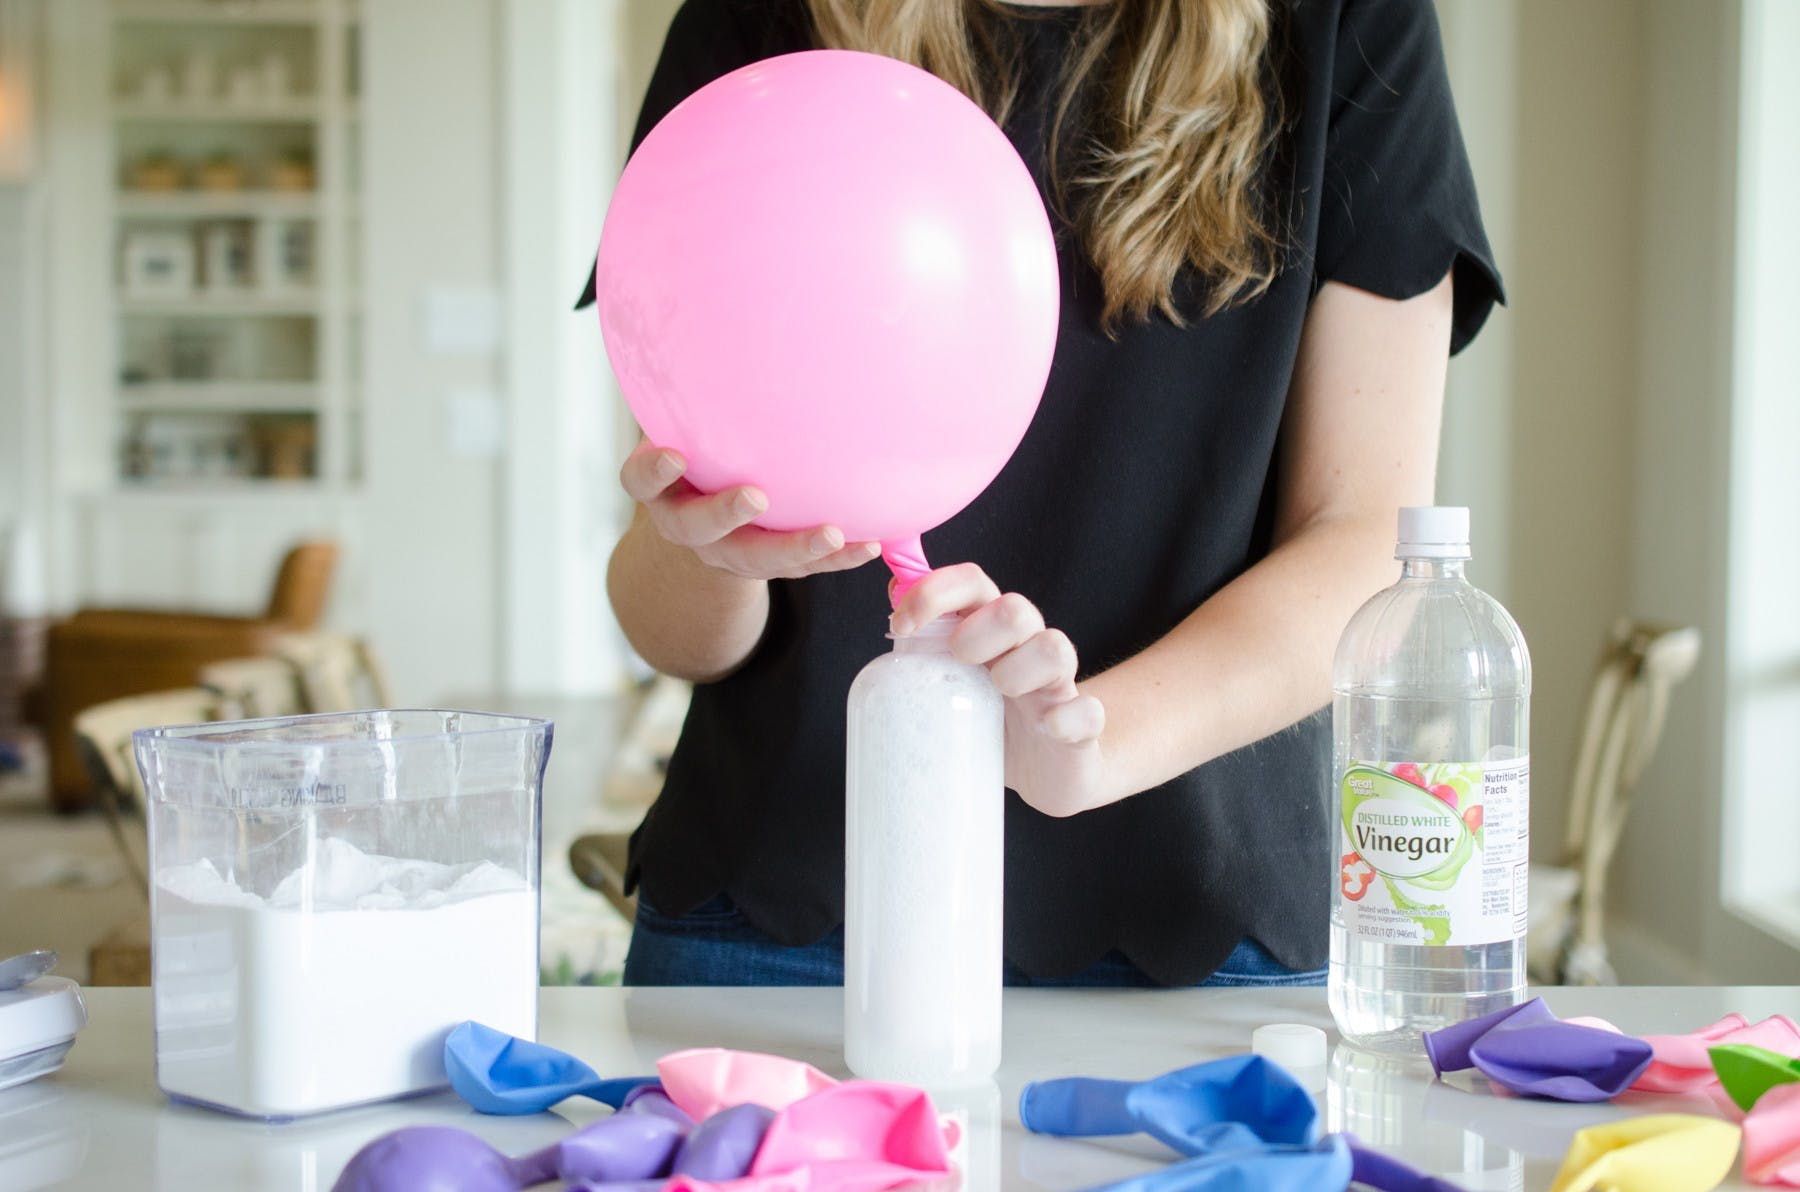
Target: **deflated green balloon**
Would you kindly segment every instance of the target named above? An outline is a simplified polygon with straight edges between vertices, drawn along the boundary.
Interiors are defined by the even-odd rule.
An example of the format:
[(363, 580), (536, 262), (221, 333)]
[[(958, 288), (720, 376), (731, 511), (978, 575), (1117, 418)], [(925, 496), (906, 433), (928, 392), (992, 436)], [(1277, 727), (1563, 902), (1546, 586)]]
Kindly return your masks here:
[(1722, 1086), (1741, 1110), (1748, 1112), (1768, 1090), (1782, 1084), (1800, 1082), (1800, 1060), (1751, 1044), (1722, 1044), (1709, 1049), (1709, 1055)]

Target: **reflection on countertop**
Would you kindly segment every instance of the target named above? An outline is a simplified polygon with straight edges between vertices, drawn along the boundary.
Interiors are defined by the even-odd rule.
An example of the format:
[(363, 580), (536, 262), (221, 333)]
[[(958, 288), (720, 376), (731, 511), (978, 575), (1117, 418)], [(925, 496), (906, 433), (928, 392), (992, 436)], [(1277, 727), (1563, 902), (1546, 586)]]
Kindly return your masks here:
[[(609, 1111), (596, 1103), (572, 1099), (552, 1112), (506, 1118), (480, 1116), (446, 1093), (272, 1125), (169, 1102), (155, 1084), (148, 989), (88, 990), (90, 1017), (63, 1071), (0, 1093), (0, 1189), (251, 1188), (282, 1192), (327, 1192), (346, 1162), (365, 1142), (401, 1126), (435, 1124), (470, 1130), (507, 1155), (536, 1150)], [(1021, 990), (1005, 993), (1005, 1060), (996, 1081), (961, 1092), (938, 1092), (940, 1107), (963, 1132), (955, 1157), (970, 1192), (1023, 1189), (1069, 1192), (1164, 1169), (1177, 1157), (1147, 1135), (1078, 1139), (1030, 1135), (1018, 1124), (1018, 1094), (1029, 1081), (1076, 1075), (1135, 1080), (1248, 1050), (1252, 1030), (1270, 1022), (1295, 1022), (1331, 1029), (1322, 989)], [(1384, 1059), (1339, 1046), (1318, 1093), (1329, 1129), (1352, 1131), (1367, 1144), (1473, 1192), (1548, 1188), (1576, 1129), (1643, 1113), (1683, 1112), (1740, 1118), (1708, 1095), (1628, 1094), (1607, 1105), (1569, 1105), (1507, 1096), (1470, 1072), (1437, 1081), (1426, 1064)], [(687, 1047), (715, 1045), (780, 1053), (841, 1076), (841, 989), (545, 989), (540, 992), (540, 1037), (609, 1075), (645, 1074), (660, 1055)], [(1753, 1018), (1800, 1009), (1800, 989), (1785, 987), (1554, 989), (1544, 995), (1558, 1015), (1596, 1014), (1635, 1034), (1687, 1031), (1736, 1009)], [(1748, 1188), (1735, 1174), (1722, 1188)]]

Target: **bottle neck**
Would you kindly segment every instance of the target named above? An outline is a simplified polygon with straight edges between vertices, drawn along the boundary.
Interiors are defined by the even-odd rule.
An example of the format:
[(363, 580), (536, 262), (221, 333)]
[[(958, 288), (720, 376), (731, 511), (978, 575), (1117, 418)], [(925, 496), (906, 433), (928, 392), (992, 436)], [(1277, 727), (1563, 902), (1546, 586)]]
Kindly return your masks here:
[(893, 637), (895, 654), (931, 654), (946, 655), (950, 652), (949, 642), (951, 635), (962, 619), (959, 615), (947, 615), (925, 624), (906, 637)]
[(1466, 581), (1465, 571), (1467, 558), (1442, 558), (1408, 557), (1403, 559), (1403, 579), (1453, 579)]

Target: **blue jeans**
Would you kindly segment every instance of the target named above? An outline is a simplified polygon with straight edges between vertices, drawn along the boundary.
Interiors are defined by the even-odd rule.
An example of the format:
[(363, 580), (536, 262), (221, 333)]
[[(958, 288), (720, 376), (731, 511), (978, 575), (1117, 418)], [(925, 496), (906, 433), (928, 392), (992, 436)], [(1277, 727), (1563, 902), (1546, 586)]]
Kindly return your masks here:
[[(625, 985), (841, 985), (843, 981), (843, 931), (840, 927), (810, 946), (784, 947), (750, 923), (728, 898), (721, 894), (680, 917), (665, 916), (641, 897), (623, 979)], [(1246, 937), (1217, 971), (1200, 983), (1204, 986), (1299, 986), (1324, 984), (1326, 970), (1298, 971), (1283, 967), (1258, 944)], [(1116, 950), (1079, 973), (1059, 978), (1034, 978), (1007, 963), (1003, 981), (1010, 986), (1059, 987), (1156, 987), (1154, 982)]]

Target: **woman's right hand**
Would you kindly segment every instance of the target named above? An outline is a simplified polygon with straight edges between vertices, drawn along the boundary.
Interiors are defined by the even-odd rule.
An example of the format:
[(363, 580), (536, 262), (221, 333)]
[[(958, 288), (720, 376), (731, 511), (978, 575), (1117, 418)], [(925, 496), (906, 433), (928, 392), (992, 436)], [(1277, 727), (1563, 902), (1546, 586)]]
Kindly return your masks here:
[(630, 497), (642, 506), (662, 539), (691, 551), (702, 563), (745, 579), (759, 580), (800, 578), (807, 575), (853, 569), (880, 557), (879, 543), (846, 544), (842, 530), (827, 525), (794, 532), (768, 531), (749, 523), (768, 508), (767, 496), (752, 486), (738, 486), (713, 494), (703, 494), (682, 478), (687, 464), (679, 453), (650, 444), (641, 441), (622, 466), (621, 483)]

